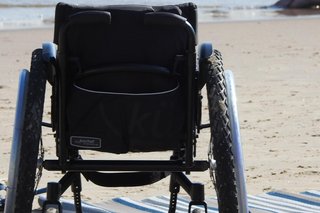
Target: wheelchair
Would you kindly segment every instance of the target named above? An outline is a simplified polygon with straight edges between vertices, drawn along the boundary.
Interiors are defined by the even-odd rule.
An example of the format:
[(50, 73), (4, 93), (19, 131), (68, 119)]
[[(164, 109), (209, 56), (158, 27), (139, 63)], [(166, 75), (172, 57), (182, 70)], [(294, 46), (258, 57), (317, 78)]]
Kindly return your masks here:
[[(46, 190), (47, 195), (43, 207), (43, 213), (53, 209), (59, 212), (63, 211), (59, 199), (70, 186), (73, 193), (75, 209), (78, 213), (82, 212), (81, 199), (81, 177), (102, 187), (132, 187), (152, 184), (169, 176), (170, 201), (167, 212), (176, 212), (178, 194), (181, 187), (190, 197), (189, 212), (200, 212), (199, 206), (207, 213), (204, 184), (192, 182), (188, 176), (192, 173), (209, 171), (216, 193), (220, 212), (248, 212), (243, 164), (233, 76), (231, 71), (224, 71), (221, 54), (209, 43), (197, 44), (197, 6), (192, 3), (158, 6), (127, 5), (89, 6), (78, 6), (60, 3), (56, 7), (53, 43), (44, 43), (42, 47), (33, 51), (30, 71), (22, 70), (20, 76), (5, 208), (6, 213), (31, 212), (34, 198), (38, 194), (39, 170), (60, 171), (64, 176), (57, 182), (48, 182)], [(197, 140), (201, 130), (209, 127), (211, 134), (208, 145), (208, 160), (196, 160), (196, 153)], [(42, 128), (51, 128), (55, 139), (56, 159), (45, 159), (45, 150), (42, 143)], [(144, 153), (146, 152), (169, 152), (170, 157), (166, 160), (150, 159), (120, 159), (128, 153)], [(51, 85), (51, 122), (42, 122), (43, 116), (46, 85)], [(84, 150), (114, 154), (120, 158), (99, 160), (85, 159), (81, 154)], [(203, 110), (202, 103), (203, 96), (201, 91), (205, 86), (209, 106)], [(201, 123), (202, 111), (209, 112), (209, 123)]]

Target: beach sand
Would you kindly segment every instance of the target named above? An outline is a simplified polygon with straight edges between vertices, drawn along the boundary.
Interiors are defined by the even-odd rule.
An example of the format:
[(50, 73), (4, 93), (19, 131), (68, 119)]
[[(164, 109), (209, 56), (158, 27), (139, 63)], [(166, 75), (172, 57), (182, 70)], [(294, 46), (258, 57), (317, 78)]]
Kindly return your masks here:
[[(320, 44), (319, 40), (320, 30), (320, 19), (296, 19), (290, 20), (214, 23), (202, 23), (199, 27), (199, 41), (205, 41), (212, 42), (215, 48), (223, 53), (225, 69), (231, 69), (234, 73), (236, 84), (239, 114), (247, 181), (247, 190), (249, 194), (258, 194), (273, 190), (284, 190), (290, 192), (299, 192), (307, 190), (320, 188), (320, 165), (319, 161), (320, 151), (320, 111), (319, 107), (320, 99)], [(4, 180), (7, 178), (8, 165), (10, 154), (19, 70), (30, 66), (30, 55), (33, 49), (40, 47), (42, 42), (51, 41), (53, 36), (53, 29), (36, 29), (32, 30), (0, 31), (0, 38), (0, 147), (0, 178)], [(84, 180), (83, 199), (92, 202), (98, 202), (119, 196), (125, 196), (135, 199), (139, 199), (157, 195), (168, 195), (168, 178), (147, 187), (109, 189), (95, 186)], [(193, 180), (206, 183), (207, 187), (206, 196), (215, 195), (211, 186), (208, 172), (192, 174)], [(198, 156), (205, 159), (209, 140), (209, 134), (206, 129), (200, 138), (198, 145)], [(47, 156), (54, 156), (54, 141), (50, 131), (44, 130), (44, 142)], [(45, 182), (49, 180), (57, 180), (61, 175), (56, 172), (45, 172), (40, 186), (45, 186)], [(46, 103), (45, 119), (49, 121), (49, 103)], [(89, 158), (103, 158), (101, 153), (93, 156), (91, 152)], [(167, 158), (168, 154), (155, 154), (159, 158)], [(51, 88), (48, 88), (48, 97)], [(208, 121), (205, 115), (204, 122)]]

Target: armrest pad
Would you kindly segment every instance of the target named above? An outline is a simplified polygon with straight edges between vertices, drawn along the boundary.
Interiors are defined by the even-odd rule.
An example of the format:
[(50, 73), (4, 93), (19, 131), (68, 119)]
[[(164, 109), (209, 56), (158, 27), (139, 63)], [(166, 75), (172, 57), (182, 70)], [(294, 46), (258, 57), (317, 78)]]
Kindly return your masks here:
[(56, 45), (54, 43), (48, 42), (47, 43), (43, 43), (42, 46), (42, 56), (43, 60), (47, 62), (51, 62), (55, 60), (56, 60)]
[(213, 52), (213, 48), (211, 43), (202, 43), (199, 48), (199, 60), (204, 60), (204, 59), (206, 60), (210, 58), (212, 56)]

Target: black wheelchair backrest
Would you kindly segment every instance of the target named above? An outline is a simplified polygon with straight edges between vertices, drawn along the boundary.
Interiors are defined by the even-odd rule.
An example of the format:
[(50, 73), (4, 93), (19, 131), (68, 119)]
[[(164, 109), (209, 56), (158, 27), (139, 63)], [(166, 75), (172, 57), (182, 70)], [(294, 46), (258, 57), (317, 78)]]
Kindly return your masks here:
[[(61, 74), (62, 93), (61, 101), (63, 106), (60, 121), (66, 123), (64, 137), (71, 147), (79, 149), (90, 149), (118, 153), (125, 153), (129, 151), (149, 151), (172, 150), (181, 148), (185, 138), (187, 94), (188, 56), (190, 49), (194, 50), (196, 43), (195, 33), (196, 25), (196, 6), (190, 3), (178, 5), (157, 7), (143, 6), (133, 6), (79, 7), (59, 3), (56, 10), (56, 20), (54, 41), (58, 44), (58, 58)], [(191, 61), (193, 68), (195, 62)]]

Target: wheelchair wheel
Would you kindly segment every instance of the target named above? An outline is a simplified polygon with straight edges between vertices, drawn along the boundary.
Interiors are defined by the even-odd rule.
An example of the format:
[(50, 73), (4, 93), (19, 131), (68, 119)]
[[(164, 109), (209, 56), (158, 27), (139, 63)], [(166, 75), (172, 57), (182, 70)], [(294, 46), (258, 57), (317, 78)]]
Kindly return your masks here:
[(216, 49), (208, 61), (208, 72), (207, 91), (210, 123), (211, 129), (211, 135), (209, 151), (210, 170), (210, 174), (213, 180), (216, 190), (219, 208), (219, 212), (239, 212), (239, 207), (237, 195), (236, 176), (235, 169), (234, 156), (232, 150), (232, 138), (230, 124), (230, 120), (228, 112), (227, 96), (226, 85), (222, 60), (221, 55)]
[(46, 79), (45, 74), (45, 65), (42, 60), (42, 49), (37, 49), (32, 53), (31, 68), (30, 74), (27, 70), (23, 70), (20, 75), (18, 97), (17, 104), (13, 139), (10, 162), (8, 182), (8, 190), (6, 198), (5, 209), (5, 213), (20, 212), (31, 212), (34, 195), (35, 180), (39, 148), (39, 142), (41, 139), (41, 128)]

